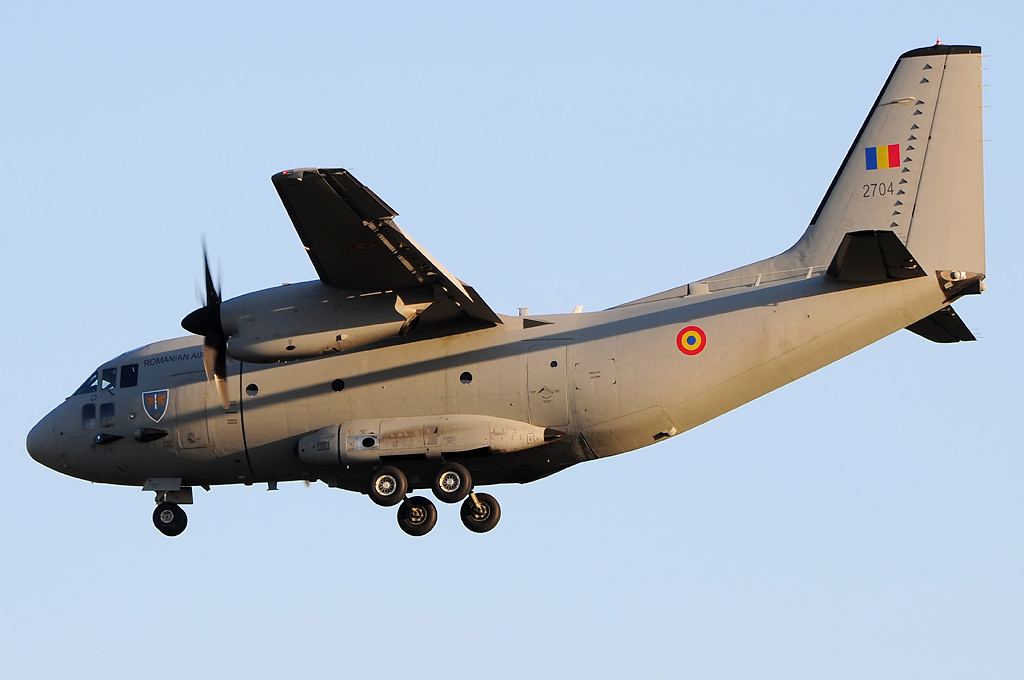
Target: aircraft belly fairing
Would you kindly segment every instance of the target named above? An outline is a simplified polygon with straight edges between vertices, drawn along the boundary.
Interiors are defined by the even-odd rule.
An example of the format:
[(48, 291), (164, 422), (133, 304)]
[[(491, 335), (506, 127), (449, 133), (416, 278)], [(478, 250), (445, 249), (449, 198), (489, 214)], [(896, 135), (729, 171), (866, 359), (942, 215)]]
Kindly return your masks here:
[(602, 312), (501, 318), (394, 223), (395, 212), (344, 169), (312, 169), (281, 172), (272, 179), (320, 280), (260, 291), (223, 301), (206, 264), (206, 302), (181, 323), (200, 336), (156, 343), (109, 361), (29, 433), (27, 446), (34, 459), (63, 473), (97, 482), (135, 485), (156, 492), (155, 526), (167, 535), (179, 535), (187, 523), (180, 505), (192, 503), (192, 486), (306, 480), (366, 493), (379, 506), (398, 506), (398, 525), (412, 536), (427, 534), (438, 517), (432, 501), (409, 493), (429, 487), (442, 503), (461, 503), (461, 519), (472, 532), (490, 531), (500, 518), (500, 505), (478, 485), (532, 481), (587, 460), (614, 455), (669, 439), (906, 327), (935, 343), (975, 339), (950, 304), (985, 289), (979, 47), (939, 45), (906, 53), (898, 61), (801, 239), (787, 252)]

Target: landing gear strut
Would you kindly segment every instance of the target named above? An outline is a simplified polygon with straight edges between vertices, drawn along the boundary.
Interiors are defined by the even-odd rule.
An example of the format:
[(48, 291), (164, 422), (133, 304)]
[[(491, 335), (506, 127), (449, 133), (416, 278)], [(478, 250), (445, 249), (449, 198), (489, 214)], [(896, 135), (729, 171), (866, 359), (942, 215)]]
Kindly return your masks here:
[(163, 502), (158, 505), (153, 514), (153, 522), (157, 529), (167, 536), (176, 536), (182, 533), (185, 529), (187, 525), (187, 516), (183, 509), (177, 504), (168, 502)]
[(484, 533), (494, 528), (500, 519), (500, 506), (494, 497), (485, 493), (471, 493), (460, 509), (461, 518), (466, 528), (476, 533)]

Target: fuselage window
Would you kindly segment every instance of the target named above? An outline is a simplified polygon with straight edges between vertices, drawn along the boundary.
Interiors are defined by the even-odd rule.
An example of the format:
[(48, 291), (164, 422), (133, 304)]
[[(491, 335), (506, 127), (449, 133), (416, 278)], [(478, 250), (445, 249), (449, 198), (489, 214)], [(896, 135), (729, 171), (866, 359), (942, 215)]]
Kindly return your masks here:
[(97, 391), (98, 377), (98, 373), (94, 372), (78, 389), (72, 396), (89, 393), (94, 393)]
[(116, 375), (117, 371), (116, 366), (112, 368), (107, 368), (102, 370), (100, 382), (100, 390), (105, 391), (114, 388), (116, 385)]
[(138, 378), (138, 363), (121, 366), (120, 388), (131, 388), (137, 386)]
[(84, 404), (82, 408), (82, 426), (83, 430), (93, 430), (96, 425), (96, 407), (94, 403)]
[(112, 403), (104, 403), (100, 405), (100, 427), (102, 428), (113, 427), (115, 423), (115, 405)]

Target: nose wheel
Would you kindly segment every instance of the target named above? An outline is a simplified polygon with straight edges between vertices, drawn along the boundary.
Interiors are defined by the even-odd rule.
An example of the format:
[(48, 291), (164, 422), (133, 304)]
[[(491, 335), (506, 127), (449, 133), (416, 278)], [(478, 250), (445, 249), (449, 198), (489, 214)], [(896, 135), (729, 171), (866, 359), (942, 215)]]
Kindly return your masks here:
[(177, 504), (168, 502), (164, 502), (159, 504), (154, 511), (153, 516), (153, 522), (157, 529), (166, 536), (176, 536), (182, 533), (185, 529), (187, 525), (187, 516), (183, 509)]

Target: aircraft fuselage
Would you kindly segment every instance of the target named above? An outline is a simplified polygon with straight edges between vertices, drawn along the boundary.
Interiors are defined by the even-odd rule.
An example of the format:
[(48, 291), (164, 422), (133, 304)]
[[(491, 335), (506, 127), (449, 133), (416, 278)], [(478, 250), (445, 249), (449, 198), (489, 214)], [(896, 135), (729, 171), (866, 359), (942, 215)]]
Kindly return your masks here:
[[(948, 301), (933, 276), (869, 286), (845, 285), (813, 271), (810, 277), (768, 286), (748, 286), (631, 305), (590, 313), (503, 318), (503, 325), (452, 336), (372, 347), (338, 355), (278, 364), (230, 363), (229, 382), (232, 404), (225, 410), (211, 391), (204, 372), (201, 342), (193, 336), (154, 343), (105, 363), (98, 372), (137, 364), (137, 386), (124, 388), (114, 385), (70, 397), (32, 430), (29, 447), (41, 462), (61, 472), (96, 482), (141, 486), (147, 479), (181, 477), (183, 486), (321, 479), (334, 486), (365, 491), (369, 467), (315, 465), (302, 462), (295, 453), (298, 439), (321, 427), (359, 419), (474, 414), (529, 423), (562, 431), (569, 436), (522, 452), (460, 457), (478, 485), (532, 481), (579, 462), (631, 450), (674, 436), (823, 366), (942, 308)], [(413, 487), (426, 487), (438, 459), (426, 457), (399, 460)], [(147, 412), (143, 395), (165, 391), (166, 401), (158, 421)], [(705, 336), (690, 353), (680, 336), (693, 327)], [(155, 441), (138, 441), (133, 434), (144, 428), (168, 432)]]

